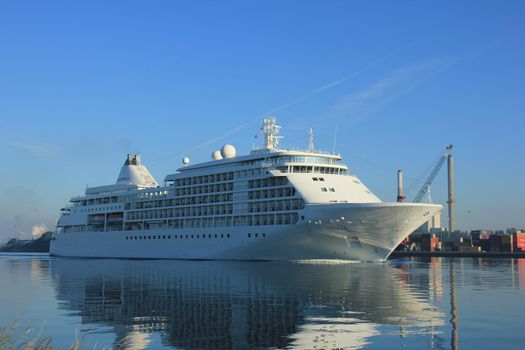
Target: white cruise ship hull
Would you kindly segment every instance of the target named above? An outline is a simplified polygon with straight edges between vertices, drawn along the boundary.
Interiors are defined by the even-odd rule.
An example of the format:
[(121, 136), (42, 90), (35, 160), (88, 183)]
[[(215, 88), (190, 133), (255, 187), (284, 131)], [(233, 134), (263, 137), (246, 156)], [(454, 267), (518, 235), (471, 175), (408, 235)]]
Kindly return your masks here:
[(51, 243), (50, 254), (56, 256), (101, 258), (188, 259), (276, 260), (335, 259), (370, 261), (385, 260), (401, 241), (432, 216), (441, 210), (441, 205), (406, 203), (379, 203), (353, 204), (308, 204), (299, 214), (301, 219), (294, 225), (273, 225), (179, 229), (170, 229), (98, 232), (83, 231), (56, 234)]

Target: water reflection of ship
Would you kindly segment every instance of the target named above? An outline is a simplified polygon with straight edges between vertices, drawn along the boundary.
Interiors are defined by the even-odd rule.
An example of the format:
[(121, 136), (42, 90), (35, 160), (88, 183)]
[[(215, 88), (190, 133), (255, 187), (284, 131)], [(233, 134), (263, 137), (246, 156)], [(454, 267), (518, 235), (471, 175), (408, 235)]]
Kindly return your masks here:
[(228, 349), (303, 347), (329, 347), (344, 344), (345, 348), (360, 348), (373, 336), (379, 334), (378, 325), (400, 325), (431, 328), (443, 325), (443, 314), (432, 307), (425, 296), (415, 292), (402, 279), (403, 271), (387, 265), (367, 264), (319, 265), (271, 262), (257, 263), (173, 261), (86, 260), (52, 259), (51, 265), (57, 296), (62, 307), (80, 316), (83, 324), (99, 324), (111, 326), (116, 335), (116, 342), (128, 338), (129, 349), (142, 349), (150, 343), (149, 335), (154, 332), (159, 333), (163, 346), (190, 349)]

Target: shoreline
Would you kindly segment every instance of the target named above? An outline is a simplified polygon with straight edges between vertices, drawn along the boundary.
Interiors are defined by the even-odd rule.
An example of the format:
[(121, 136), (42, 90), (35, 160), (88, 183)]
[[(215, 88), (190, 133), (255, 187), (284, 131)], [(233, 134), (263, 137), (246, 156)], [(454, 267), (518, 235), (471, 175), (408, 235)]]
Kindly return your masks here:
[[(487, 258), (525, 258), (525, 252), (468, 252), (446, 251), (437, 251), (433, 252), (425, 251), (393, 251), (387, 259), (387, 260), (404, 258), (405, 257), (469, 257), (476, 258), (474, 257)], [(32, 256), (50, 256), (49, 252), (27, 251), (0, 251), (0, 255), (9, 255)]]
[(388, 259), (394, 259), (406, 257), (472, 257), (495, 258), (525, 258), (525, 252), (468, 252), (446, 251), (437, 251), (433, 252), (423, 251), (395, 251), (391, 253)]

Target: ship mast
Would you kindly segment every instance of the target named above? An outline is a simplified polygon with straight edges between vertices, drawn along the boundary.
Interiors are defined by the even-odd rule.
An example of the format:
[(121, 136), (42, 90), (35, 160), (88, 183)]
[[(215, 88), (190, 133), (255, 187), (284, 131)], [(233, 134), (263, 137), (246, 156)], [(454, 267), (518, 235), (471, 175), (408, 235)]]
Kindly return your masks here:
[(313, 129), (314, 128), (310, 127), (309, 132), (309, 137), (308, 150), (309, 152), (313, 152), (315, 151), (314, 140), (314, 134)]
[(266, 149), (273, 150), (278, 149), (279, 140), (283, 137), (278, 135), (281, 127), (276, 124), (276, 120), (275, 116), (269, 116), (264, 118), (263, 123), (263, 127), (262, 127), (264, 135), (264, 145)]

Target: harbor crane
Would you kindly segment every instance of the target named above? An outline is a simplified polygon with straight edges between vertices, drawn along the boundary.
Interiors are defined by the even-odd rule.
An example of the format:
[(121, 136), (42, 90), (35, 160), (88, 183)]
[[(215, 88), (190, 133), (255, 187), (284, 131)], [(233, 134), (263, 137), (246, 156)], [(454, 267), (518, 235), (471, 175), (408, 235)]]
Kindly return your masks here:
[(437, 162), (429, 176), (420, 190), (416, 196), (413, 202), (416, 203), (421, 203), (422, 200), (425, 194), (429, 191), (432, 184), (435, 179), (441, 168), (452, 151), (453, 145), (448, 145), (441, 155), (441, 156)]

